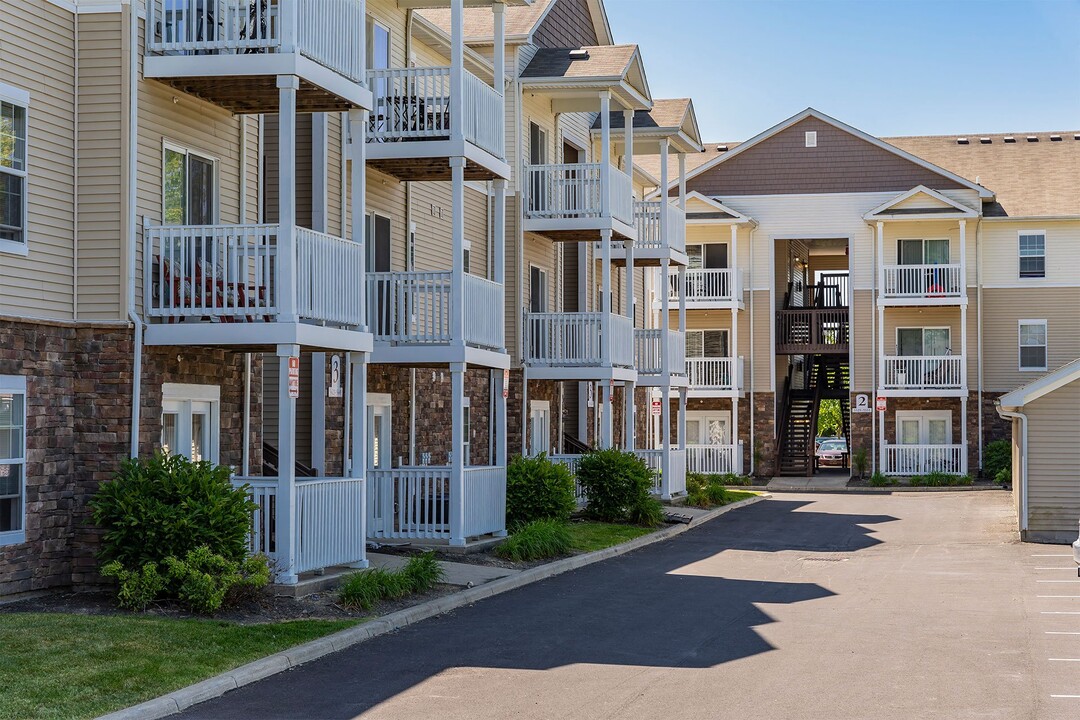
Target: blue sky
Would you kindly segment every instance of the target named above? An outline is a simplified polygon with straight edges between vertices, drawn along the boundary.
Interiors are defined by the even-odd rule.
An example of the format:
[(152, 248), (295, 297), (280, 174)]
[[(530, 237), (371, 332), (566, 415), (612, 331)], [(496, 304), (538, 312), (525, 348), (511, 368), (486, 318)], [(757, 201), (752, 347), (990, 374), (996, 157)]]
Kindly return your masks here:
[(604, 0), (616, 41), (640, 44), (653, 97), (693, 97), (704, 140), (745, 140), (809, 105), (877, 136), (1061, 130), (1080, 130), (1080, 0), (660, 0)]

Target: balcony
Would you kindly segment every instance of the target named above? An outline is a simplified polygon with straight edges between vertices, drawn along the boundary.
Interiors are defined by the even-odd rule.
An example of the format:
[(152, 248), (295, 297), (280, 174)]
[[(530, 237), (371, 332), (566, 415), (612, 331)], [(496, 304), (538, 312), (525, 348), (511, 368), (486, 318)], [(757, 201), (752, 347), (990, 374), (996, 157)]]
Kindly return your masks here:
[(256, 3), (245, 0), (150, 0), (147, 7), (144, 76), (156, 79), (238, 113), (278, 113), (277, 75), (295, 75), (301, 79), (297, 95), (298, 112), (331, 112), (371, 106), (371, 95), (364, 87), (361, 35), (365, 28), (364, 0), (265, 0)]
[(849, 350), (850, 323), (848, 309), (820, 308), (794, 308), (777, 311), (775, 342), (776, 354), (847, 354)]
[(688, 396), (693, 397), (732, 397), (743, 394), (743, 379), (744, 357), (692, 357), (686, 359), (688, 382)]
[(526, 165), (522, 181), (525, 230), (541, 234), (558, 241), (599, 241), (601, 230), (612, 229), (613, 238), (636, 239), (633, 186), (630, 176), (617, 168), (611, 166), (605, 174), (602, 163), (569, 163), (571, 164)]
[[(674, 264), (685, 265), (687, 261), (685, 247), (685, 212), (675, 204), (669, 202), (666, 222), (662, 217), (662, 201), (634, 201), (634, 222), (638, 236), (633, 246), (634, 262), (636, 266), (659, 266), (662, 260), (668, 260)], [(626, 265), (627, 257), (625, 243), (619, 239), (612, 242), (611, 260), (613, 264), (621, 266)], [(596, 247), (598, 256), (600, 246), (597, 242)]]
[(368, 471), (367, 532), (370, 538), (421, 539), (449, 542), (505, 531), (506, 505), (506, 468), (498, 466), (472, 466), (464, 468), (463, 491), (464, 519), (461, 525), (452, 516), (453, 473), (450, 466), (423, 466)]
[(505, 119), (503, 94), (465, 70), (462, 103), (451, 98), (451, 76), (449, 67), (372, 69), (367, 73), (368, 85), (372, 90), (374, 107), (367, 132), (367, 164), (404, 181), (447, 180), (451, 178), (448, 157), (466, 157), (465, 180), (488, 180), (511, 175), (509, 167), (505, 162)]
[[(523, 361), (529, 368), (529, 377), (540, 379), (635, 379), (634, 364), (634, 330), (631, 318), (611, 313), (594, 312), (582, 313), (528, 313), (524, 314), (523, 333)], [(605, 325), (610, 329), (610, 352), (605, 353), (603, 345)]]
[[(686, 289), (686, 301), (688, 309), (743, 309), (743, 272), (737, 269), (727, 268), (693, 268), (685, 271)], [(677, 275), (672, 275), (669, 280), (669, 303), (677, 303), (679, 299), (679, 279)]]
[(730, 473), (743, 474), (743, 443), (723, 445), (715, 444), (702, 444), (688, 445), (686, 450), (687, 464), (687, 472), (707, 474), (726, 474)]
[[(667, 331), (666, 342), (663, 329), (644, 329), (636, 328), (634, 332), (634, 348), (635, 366), (638, 372), (638, 383), (643, 385), (666, 384), (672, 380), (671, 376), (685, 376), (687, 364), (685, 353), (685, 334), (671, 330)], [(668, 377), (663, 377), (665, 353), (667, 360)]]
[(882, 358), (880, 374), (881, 380), (881, 389), (885, 395), (894, 395), (962, 396), (967, 394), (964, 356), (959, 355), (939, 356), (889, 356)]
[[(361, 478), (317, 478), (296, 478), (296, 515), (292, 522), (295, 532), (293, 539), (296, 563), (292, 570), (295, 574), (355, 563), (365, 559), (366, 540), (364, 530), (365, 508), (365, 480)], [(283, 538), (276, 537), (279, 479), (275, 477), (232, 477), (234, 487), (247, 487), (256, 507), (253, 515), (249, 546), (250, 552), (260, 552), (279, 562), (287, 561), (288, 553), (278, 553)]]
[(364, 275), (364, 259), (361, 247), (351, 241), (296, 226), (293, 233), (294, 245), (291, 259), (279, 243), (280, 226), (275, 224), (203, 226), (148, 226), (144, 228), (143, 262), (144, 282), (144, 313), (150, 325), (147, 331), (147, 344), (271, 345), (287, 343), (354, 350), (371, 350), (371, 337), (366, 333), (354, 332), (364, 324), (363, 293), (357, 281)]
[(927, 445), (885, 445), (882, 450), (882, 472), (887, 475), (910, 476), (938, 472), (958, 475), (967, 474), (967, 450), (965, 444)]
[(963, 266), (959, 264), (941, 264), (937, 265), (903, 265), (882, 267), (879, 286), (879, 303), (887, 305), (959, 305), (967, 303)]

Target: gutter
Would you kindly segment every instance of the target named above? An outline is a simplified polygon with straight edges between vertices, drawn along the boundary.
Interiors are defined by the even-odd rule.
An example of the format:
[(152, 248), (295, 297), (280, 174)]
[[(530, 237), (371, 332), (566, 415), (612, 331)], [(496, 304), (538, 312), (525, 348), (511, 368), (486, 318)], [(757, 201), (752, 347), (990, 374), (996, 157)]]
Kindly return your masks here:
[[(756, 460), (755, 409), (756, 405), (754, 375), (754, 328), (755, 324), (754, 307), (754, 281), (753, 277), (754, 263), (754, 233), (757, 227), (751, 226), (749, 236), (749, 287), (750, 291), (749, 308), (749, 338), (750, 344), (748, 356), (750, 357), (749, 390), (750, 406), (749, 411), (750, 421), (749, 436), (751, 453), (749, 474), (753, 475), (756, 470)], [(738, 437), (737, 427), (735, 431), (736, 441)], [(738, 260), (736, 256), (734, 264), (738, 265)]]
[(999, 415), (1003, 418), (1020, 421), (1022, 426), (1021, 443), (1022, 460), (1019, 479), (1021, 495), (1020, 501), (1019, 524), (1021, 533), (1028, 529), (1028, 419), (1026, 415), (1018, 410), (1008, 410), (999, 405), (996, 409)]
[(135, 5), (129, 2), (130, 44), (129, 70), (128, 167), (127, 189), (128, 281), (127, 316), (134, 328), (134, 339), (130, 444), (130, 457), (135, 458), (139, 456), (139, 437), (143, 344), (143, 324), (135, 309), (136, 259), (137, 233), (136, 227), (137, 217), (136, 201), (138, 144), (138, 66), (139, 56), (138, 33), (138, 16)]

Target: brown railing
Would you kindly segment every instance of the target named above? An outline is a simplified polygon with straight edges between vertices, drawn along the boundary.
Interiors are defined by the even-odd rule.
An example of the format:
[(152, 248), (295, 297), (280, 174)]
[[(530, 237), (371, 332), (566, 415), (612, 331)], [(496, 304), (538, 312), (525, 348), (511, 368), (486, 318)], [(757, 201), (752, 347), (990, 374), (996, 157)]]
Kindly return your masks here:
[(827, 308), (802, 308), (781, 310), (777, 312), (776, 331), (776, 353), (783, 354), (847, 353), (849, 344), (849, 319), (847, 310)]

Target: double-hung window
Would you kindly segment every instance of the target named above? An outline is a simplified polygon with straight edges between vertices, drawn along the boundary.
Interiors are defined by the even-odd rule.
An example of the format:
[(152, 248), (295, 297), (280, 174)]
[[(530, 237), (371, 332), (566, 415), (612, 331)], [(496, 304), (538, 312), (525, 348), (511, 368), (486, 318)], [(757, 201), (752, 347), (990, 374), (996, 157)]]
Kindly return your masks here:
[(23, 542), (25, 538), (24, 523), (26, 437), (26, 379), (21, 376), (0, 376), (0, 545)]
[(22, 90), (0, 83), (0, 250), (22, 254), (27, 254), (27, 112), (29, 104), (29, 94)]
[(1045, 278), (1045, 233), (1032, 231), (1021, 231), (1019, 235), (1019, 278)]
[(1047, 320), (1019, 320), (1019, 371), (1045, 371), (1047, 367)]
[(163, 225), (213, 225), (216, 211), (216, 171), (215, 160), (181, 148), (166, 144), (163, 155)]
[(166, 383), (162, 387), (161, 448), (164, 453), (182, 455), (193, 461), (203, 461), (218, 462), (220, 388), (215, 386)]

